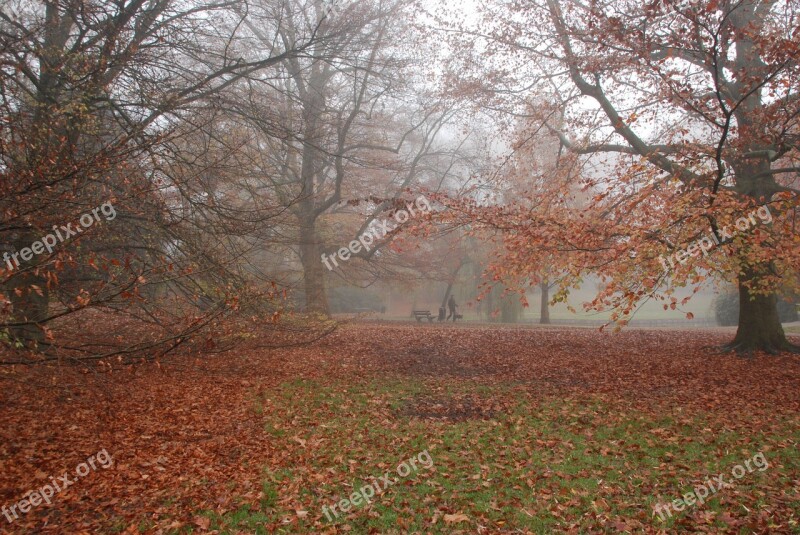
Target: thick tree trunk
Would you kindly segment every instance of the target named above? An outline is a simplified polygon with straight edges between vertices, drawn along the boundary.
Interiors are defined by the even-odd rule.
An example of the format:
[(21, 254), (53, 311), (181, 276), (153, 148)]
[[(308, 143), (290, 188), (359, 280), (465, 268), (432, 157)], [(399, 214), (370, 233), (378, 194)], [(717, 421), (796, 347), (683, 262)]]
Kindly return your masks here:
[(540, 284), (541, 295), (540, 310), (540, 324), (550, 324), (549, 303), (549, 281), (545, 280)]
[(312, 88), (311, 95), (307, 96), (303, 104), (305, 125), (300, 174), (304, 197), (298, 202), (300, 230), (300, 254), (304, 277), (306, 312), (328, 315), (329, 309), (325, 286), (325, 272), (328, 268), (322, 265), (322, 248), (316, 228), (317, 217), (322, 213), (318, 207), (317, 190), (317, 173), (320, 165), (318, 148), (321, 144), (318, 123), (323, 103), (321, 87), (323, 83), (316, 65), (313, 69), (309, 83)]
[(300, 232), (300, 254), (304, 275), (304, 281), (306, 312), (329, 315), (329, 309), (325, 286), (325, 275), (321, 257), (321, 248), (313, 221), (302, 225)]
[[(748, 265), (747, 259), (743, 259), (744, 266), (738, 282), (740, 299), (738, 329), (734, 340), (725, 348), (742, 353), (750, 353), (759, 349), (769, 353), (798, 349), (787, 340), (780, 321), (777, 307), (778, 299), (777, 294), (751, 293), (748, 283), (753, 283), (773, 274), (774, 270), (769, 263)], [(767, 202), (775, 191), (776, 185), (773, 177), (767, 173), (771, 166), (768, 158), (752, 158), (736, 163), (735, 168), (737, 179), (737, 187), (741, 193), (753, 199), (760, 204)], [(740, 116), (742, 132), (755, 131), (754, 127), (749, 121), (750, 115)], [(760, 97), (754, 101), (758, 94), (748, 98), (746, 104), (751, 110), (760, 107)], [(757, 144), (753, 144), (751, 148), (755, 150), (759, 148)]]
[[(33, 268), (37, 261), (36, 256), (26, 262), (17, 257), (21, 262), (18, 268), (12, 259), (11, 266), (15, 268), (12, 275), (8, 281), (5, 289), (12, 306), (12, 312), (11, 323), (23, 323), (24, 325), (14, 326), (9, 329), (9, 334), (13, 340), (33, 349), (39, 348), (45, 341), (45, 334), (40, 323), (48, 317), (49, 309), (49, 293), (47, 281), (44, 277), (34, 272)], [(17, 239), (13, 240), (13, 250), (18, 251), (29, 246), (40, 237), (30, 232), (24, 232)]]
[(748, 269), (739, 279), (739, 291), (740, 301), (738, 327), (736, 335), (732, 343), (724, 347), (730, 350), (734, 350), (740, 353), (750, 353), (756, 350), (761, 350), (771, 353), (796, 349), (787, 339), (783, 330), (779, 317), (777, 306), (778, 298), (777, 294), (754, 294), (748, 287), (747, 282), (757, 279), (759, 270)]

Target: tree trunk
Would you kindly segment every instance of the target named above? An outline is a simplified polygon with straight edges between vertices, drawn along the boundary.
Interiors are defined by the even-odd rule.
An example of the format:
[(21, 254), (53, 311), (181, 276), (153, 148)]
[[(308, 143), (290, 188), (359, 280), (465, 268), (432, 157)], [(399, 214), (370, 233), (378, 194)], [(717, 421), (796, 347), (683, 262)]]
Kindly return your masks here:
[(756, 350), (761, 350), (771, 353), (794, 349), (791, 343), (787, 340), (780, 321), (777, 305), (778, 301), (778, 294), (753, 294), (750, 290), (747, 283), (757, 279), (764, 269), (759, 269), (748, 268), (739, 280), (739, 294), (740, 298), (738, 328), (733, 342), (724, 348), (742, 353), (750, 353)]
[(493, 315), (494, 311), (494, 290), (490, 291), (489, 290), (486, 301), (487, 305), (486, 313), (487, 321), (491, 322), (495, 322), (496, 320), (495, 316)]
[(452, 280), (449, 282), (445, 292), (441, 306), (442, 308), (446, 308), (449, 297), (454, 283), (454, 279), (450, 279)]
[(329, 309), (325, 287), (324, 268), (321, 257), (322, 253), (315, 227), (314, 222), (306, 222), (301, 225), (300, 234), (300, 258), (303, 265), (306, 312), (328, 315)]
[[(43, 276), (35, 273), (33, 268), (37, 261), (35, 256), (27, 262), (23, 261), (17, 256), (20, 261), (6, 285), (6, 292), (12, 306), (12, 316), (11, 323), (24, 323), (26, 324), (9, 328), (9, 334), (14, 341), (19, 342), (32, 349), (36, 349), (45, 342), (45, 332), (39, 324), (48, 317), (49, 309), (49, 293), (47, 281)], [(13, 241), (13, 247), (16, 252), (29, 246), (40, 237), (30, 232), (23, 232), (21, 236)]]
[[(768, 263), (748, 265), (746, 257), (743, 261), (744, 266), (738, 280), (740, 302), (737, 334), (734, 339), (725, 349), (734, 350), (740, 353), (750, 353), (756, 350), (761, 350), (770, 353), (797, 349), (786, 338), (780, 321), (777, 307), (778, 297), (776, 293), (768, 294), (750, 292), (749, 285), (773, 274), (774, 268)], [(774, 178), (768, 174), (766, 178), (756, 179), (771, 168), (769, 159), (761, 158), (737, 163), (735, 169), (737, 176), (737, 188), (745, 195), (754, 199), (760, 204), (769, 200), (775, 190)], [(742, 130), (747, 131), (753, 128), (746, 118), (742, 117)], [(756, 109), (756, 104), (748, 102), (749, 107)]]
[(549, 280), (545, 280), (540, 283), (541, 296), (540, 309), (540, 324), (550, 324), (549, 303)]
[(452, 288), (457, 278), (459, 272), (464, 265), (466, 261), (462, 258), (459, 262), (458, 266), (454, 269), (450, 276), (447, 288), (443, 298), (441, 306), (446, 308), (447, 302), (452, 290)]
[(12, 339), (32, 349), (40, 349), (45, 342), (45, 332), (39, 324), (48, 317), (49, 307), (49, 294), (46, 281), (29, 272), (14, 278), (8, 286), (9, 296), (12, 306), (12, 323), (27, 323), (23, 325), (11, 327), (9, 333)]

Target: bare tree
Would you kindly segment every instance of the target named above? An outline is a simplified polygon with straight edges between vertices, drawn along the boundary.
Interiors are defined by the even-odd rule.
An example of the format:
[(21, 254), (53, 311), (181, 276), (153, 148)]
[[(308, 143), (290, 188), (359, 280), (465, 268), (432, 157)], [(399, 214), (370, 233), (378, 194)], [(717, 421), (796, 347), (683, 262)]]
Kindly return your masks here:
[[(7, 120), (0, 141), (2, 222), (0, 232), (11, 258), (23, 261), (5, 263), (2, 282), (8, 300), (2, 324), (11, 339), (38, 344), (45, 343), (48, 323), (79, 311), (123, 301), (134, 307), (143, 288), (155, 278), (197, 286), (197, 273), (209, 272), (209, 267), (173, 270), (202, 256), (184, 249), (189, 242), (199, 246), (203, 241), (182, 222), (199, 215), (177, 210), (171, 199), (172, 185), (159, 158), (185, 130), (187, 118), (203, 115), (214, 95), (244, 77), (249, 77), (304, 53), (315, 41), (315, 27), (260, 56), (245, 45), (251, 36), (244, 30), (234, 2), (200, 2), (189, 4), (172, 0), (137, 0), (118, 2), (55, 0), (24, 4), (14, 13), (0, 10), (0, 61), (5, 67), (0, 75), (0, 105)], [(71, 224), (103, 203), (115, 207), (115, 222), (76, 232), (73, 240), (38, 255), (37, 243), (61, 226)], [(217, 300), (214, 309), (219, 315), (230, 308), (225, 300)], [(281, 20), (275, 19), (263, 31), (278, 32)], [(58, 307), (50, 298), (61, 282)], [(166, 336), (170, 340), (186, 340), (177, 331)], [(195, 331), (200, 321), (187, 328), (185, 321), (183, 331)], [(86, 275), (99, 270), (104, 274)]]
[[(261, 160), (254, 169), (291, 216), (285, 220), (286, 237), (298, 245), (295, 252), (300, 261), (306, 310), (325, 314), (329, 313), (325, 282), (328, 270), (322, 262), (329, 241), (337, 249), (358, 236), (375, 218), (393, 207), (393, 201), (420, 179), (438, 133), (453, 112), (435, 102), (426, 102), (412, 92), (408, 67), (412, 61), (399, 45), (408, 33), (403, 15), (411, 5), (403, 0), (388, 2), (358, 2), (333, 11), (321, 0), (295, 0), (276, 3), (263, 2), (250, 7), (256, 13), (280, 10), (285, 24), (279, 33), (282, 43), (291, 43), (296, 35), (317, 28), (318, 41), (303, 54), (284, 62), (279, 74), (269, 79), (251, 80), (229, 95), (231, 112), (253, 132), (254, 143), (262, 148)], [(357, 224), (362, 229), (351, 236), (352, 229), (334, 233), (336, 217), (357, 204), (373, 207)], [(275, 43), (266, 36), (259, 36), (261, 47), (270, 48)], [(247, 19), (258, 37), (257, 16)], [(371, 258), (380, 245), (362, 254), (362, 258)]]

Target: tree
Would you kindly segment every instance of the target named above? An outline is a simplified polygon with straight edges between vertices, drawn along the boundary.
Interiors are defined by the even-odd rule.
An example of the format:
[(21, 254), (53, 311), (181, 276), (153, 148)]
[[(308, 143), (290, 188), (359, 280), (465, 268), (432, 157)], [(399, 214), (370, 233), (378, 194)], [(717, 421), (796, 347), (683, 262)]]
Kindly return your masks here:
[[(200, 287), (210, 288), (198, 273), (210, 274), (208, 263), (198, 268), (197, 259), (219, 266), (225, 263), (205, 254), (213, 240), (202, 236), (195, 225), (181, 225), (199, 214), (173, 204), (171, 178), (160, 158), (176, 146), (175, 139), (186, 133), (187, 117), (203, 117), (209, 101), (227, 86), (302, 53), (315, 42), (314, 31), (300, 35), (263, 56), (247, 51), (232, 3), (199, 2), (190, 4), (173, 0), (115, 2), (56, 0), (24, 3), (14, 14), (0, 10), (0, 59), (5, 67), (0, 74), (0, 105), (4, 119), (0, 142), (0, 237), (12, 246), (1, 276), (7, 302), (2, 321), (3, 337), (40, 346), (52, 340), (46, 335), (49, 323), (89, 308), (129, 309), (131, 317), (146, 318), (151, 314), (141, 299), (154, 279), (181, 285), (191, 299)], [(60, 226), (73, 223), (105, 203), (115, 209), (114, 231), (99, 225), (45, 254), (25, 254), (27, 249)], [(195, 332), (213, 316), (198, 319), (189, 314), (181, 328), (143, 346), (174, 347), (187, 339), (179, 333)], [(213, 318), (230, 310), (229, 281), (214, 280), (216, 297)], [(93, 350), (80, 347), (81, 355), (96, 357)], [(273, 19), (271, 29), (280, 26), (280, 19)], [(196, 167), (183, 176), (196, 176)], [(162, 316), (152, 324), (165, 323)]]
[[(307, 312), (329, 313), (326, 291), (328, 271), (321, 260), (358, 237), (377, 219), (387, 214), (424, 173), (424, 164), (441, 127), (453, 113), (444, 105), (416, 93), (412, 71), (413, 60), (398, 45), (411, 37), (402, 18), (412, 5), (404, 0), (389, 2), (358, 2), (330, 10), (328, 4), (319, 0), (292, 0), (281, 3), (286, 14), (280, 39), (290, 43), (295, 35), (317, 29), (318, 40), (306, 55), (290, 58), (278, 73), (259, 84), (242, 85), (236, 95), (230, 95), (231, 109), (253, 134), (253, 143), (263, 148), (257, 171), (278, 200), (286, 207), (285, 229), (301, 265), (302, 287)], [(391, 240), (385, 240), (357, 256), (368, 261)], [(265, 1), (251, 6), (268, 14), (274, 4)], [(259, 46), (273, 47), (272, 38), (264, 35)]]
[[(564, 146), (559, 137), (539, 121), (520, 116), (517, 121), (513, 150), (508, 162), (508, 171), (502, 175), (504, 185), (503, 192), (509, 204), (524, 205), (528, 209), (546, 217), (548, 212), (553, 209), (578, 211), (585, 202), (584, 196), (575, 191), (573, 176), (576, 159), (564, 156)], [(529, 284), (538, 286), (540, 293), (540, 324), (550, 324), (550, 290), (556, 285), (559, 278), (559, 267), (565, 260), (555, 258), (557, 251), (551, 248), (543, 248), (535, 262), (527, 265)], [(564, 108), (537, 98), (528, 108), (528, 112), (546, 110), (554, 127), (559, 129), (564, 127)], [(501, 269), (500, 274), (509, 274), (509, 269)], [(564, 193), (572, 193), (570, 201)], [(516, 278), (525, 277), (520, 272)], [(554, 187), (554, 181), (560, 186)], [(555, 191), (558, 196), (551, 195)], [(539, 116), (534, 112), (533, 117)]]
[[(642, 299), (665, 298), (669, 307), (680, 306), (671, 294), (675, 285), (700, 284), (711, 275), (736, 279), (742, 303), (736, 337), (727, 349), (776, 351), (790, 349), (778, 318), (776, 290), (785, 282), (795, 283), (800, 253), (792, 237), (791, 221), (795, 213), (798, 190), (788, 185), (797, 172), (800, 95), (797, 90), (800, 33), (796, 29), (798, 4), (758, 0), (642, 3), (624, 1), (581, 3), (541, 0), (532, 2), (492, 4), (488, 31), (468, 33), (472, 40), (478, 33), (495, 58), (493, 75), (472, 71), (466, 81), (473, 84), (479, 76), (505, 88), (497, 99), (509, 105), (520, 94), (549, 95), (567, 109), (563, 128), (542, 112), (536, 118), (559, 137), (566, 148), (601, 166), (603, 154), (612, 156), (603, 176), (581, 173), (582, 186), (599, 191), (580, 218), (555, 217), (526, 220), (517, 213), (514, 244), (524, 237), (540, 244), (545, 240), (571, 255), (568, 267), (574, 281), (590, 271), (612, 280), (588, 307), (617, 307), (619, 321), (624, 324)], [(749, 218), (752, 223), (748, 229), (731, 235), (730, 228)], [(680, 254), (665, 273), (660, 257)], [(760, 223), (751, 217), (758, 208), (771, 214)], [(696, 245), (714, 242), (715, 254)], [(529, 257), (516, 251), (514, 261), (525, 262)]]

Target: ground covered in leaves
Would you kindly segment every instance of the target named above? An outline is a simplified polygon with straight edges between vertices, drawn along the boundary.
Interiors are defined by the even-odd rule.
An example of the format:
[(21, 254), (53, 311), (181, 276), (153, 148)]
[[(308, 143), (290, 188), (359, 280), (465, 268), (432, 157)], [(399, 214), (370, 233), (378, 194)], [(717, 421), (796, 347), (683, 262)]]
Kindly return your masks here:
[[(130, 367), (104, 363), (85, 368), (71, 365), (0, 370), (3, 410), (0, 414), (0, 504), (9, 507), (68, 471), (75, 483), (10, 522), (0, 515), (0, 531), (7, 533), (443, 533), (662, 532), (800, 533), (800, 356), (742, 358), (716, 354), (706, 347), (727, 341), (731, 333), (704, 331), (629, 331), (613, 335), (582, 329), (513, 329), (460, 326), (352, 324), (311, 345), (296, 348), (244, 350), (220, 356)], [(676, 499), (722, 473), (729, 485), (663, 519), (652, 508)], [(76, 478), (75, 467), (105, 449), (115, 462)], [(371, 483), (382, 491), (344, 512), (338, 502)], [(761, 453), (768, 464), (735, 478), (731, 470)]]

